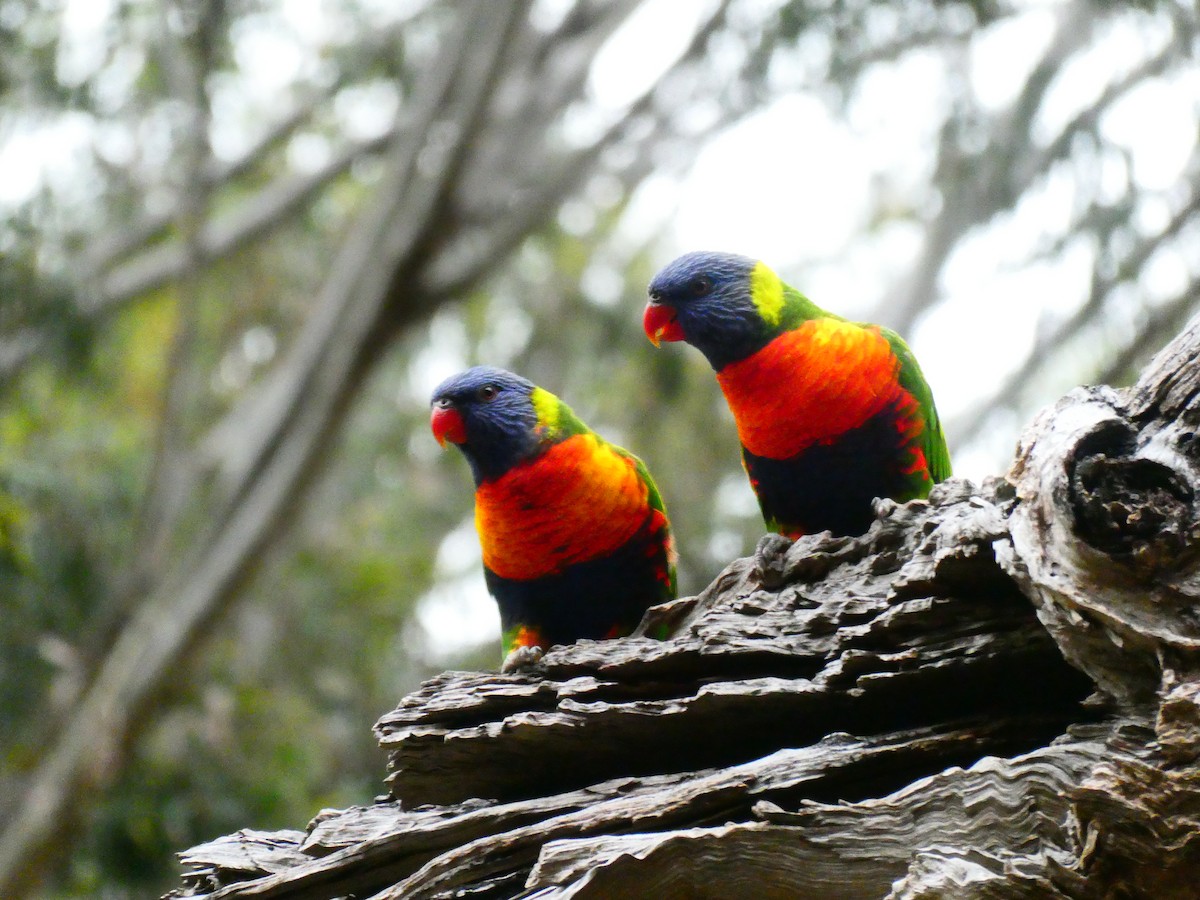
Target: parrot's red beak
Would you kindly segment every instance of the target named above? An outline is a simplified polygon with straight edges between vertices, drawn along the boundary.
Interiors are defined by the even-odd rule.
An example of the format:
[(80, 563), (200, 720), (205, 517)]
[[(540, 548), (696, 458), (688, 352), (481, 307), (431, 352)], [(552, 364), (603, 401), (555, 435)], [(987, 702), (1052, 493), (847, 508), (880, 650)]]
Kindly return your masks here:
[(447, 442), (461, 444), (466, 442), (466, 433), (465, 424), (459, 411), (451, 406), (443, 406), (435, 405), (432, 410), (431, 417), (431, 429), (435, 438), (441, 446), (445, 447)]
[(668, 305), (651, 302), (647, 306), (644, 312), (643, 325), (649, 340), (657, 347), (663, 341), (673, 342), (685, 340), (682, 327), (678, 321), (675, 309)]

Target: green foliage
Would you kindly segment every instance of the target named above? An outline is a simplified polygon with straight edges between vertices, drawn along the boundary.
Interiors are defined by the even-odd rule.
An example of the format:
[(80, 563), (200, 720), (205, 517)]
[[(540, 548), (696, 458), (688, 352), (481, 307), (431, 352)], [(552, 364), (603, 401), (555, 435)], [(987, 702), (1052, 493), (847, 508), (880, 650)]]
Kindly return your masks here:
[[(431, 670), (412, 656), (406, 640), (413, 603), (430, 586), (436, 542), (464, 515), (464, 507), (444, 505), (435, 458), (424, 470), (407, 466), (407, 443), (428, 427), (425, 408), (396, 409), (395, 386), (404, 376), (404, 359), (398, 355), (369, 386), (330, 475), (307, 504), (294, 538), (265, 564), (237, 615), (217, 626), (191, 673), (158, 701), (168, 712), (135, 749), (130, 767), (86, 824), (84, 841), (58, 887), (68, 895), (92, 896), (104, 886), (124, 883), (139, 894), (163, 889), (173, 879), (175, 851), (244, 826), (283, 827), (306, 821), (319, 806), (367, 802), (382, 789), (383, 758), (370, 733), (370, 724)], [(167, 299), (141, 305), (113, 323), (90, 360), (91, 377), (80, 381), (49, 366), (29, 370), (0, 413), (0, 584), (7, 614), (0, 618), (0, 716), (5, 732), (0, 785), (11, 781), (35, 762), (53, 716), (73, 694), (88, 654), (98, 652), (125, 611), (118, 586), (135, 531), (176, 307)], [(217, 366), (225, 323), (216, 315), (209, 355)], [(245, 309), (229, 303), (231, 316), (238, 321)]]
[[(264, 828), (296, 826), (321, 806), (365, 802), (381, 790), (382, 758), (368, 728), (377, 717), (444, 661), (422, 659), (414, 639), (413, 607), (434, 584), (438, 546), (472, 512), (470, 482), (458, 459), (439, 451), (428, 432), (427, 398), (415, 388), (428, 362), (441, 357), (508, 365), (564, 393), (588, 421), (644, 457), (658, 478), (679, 540), (681, 590), (694, 593), (727, 561), (709, 548), (714, 531), (725, 531), (724, 554), (748, 549), (761, 527), (751, 506), (742, 517), (720, 509), (710, 486), (738, 473), (734, 431), (702, 359), (653, 349), (638, 326), (645, 285), (658, 259), (648, 250), (624, 260), (597, 259), (594, 248), (619, 220), (620, 206), (607, 211), (598, 231), (583, 237), (553, 229), (526, 245), (517, 266), (451, 311), (463, 337), (446, 342), (444, 317), (408, 335), (366, 386), (326, 476), (303, 506), (291, 538), (264, 563), (235, 616), (217, 625), (202, 654), (158, 702), (167, 711), (134, 750), (129, 767), (86, 823), (82, 845), (56, 887), (66, 895), (88, 896), (117, 884), (145, 893), (170, 884), (175, 851), (247, 825)], [(172, 291), (130, 307), (91, 340), (76, 366), (54, 353), (25, 370), (0, 407), (0, 551), (0, 578), (10, 613), (0, 623), (0, 713), (7, 731), (0, 782), (12, 782), (33, 764), (46, 735), (129, 610), (130, 552), (137, 544), (171, 352), (185, 314)], [(188, 397), (186, 428), (200, 435), (258, 383), (266, 367), (255, 341), (274, 344), (293, 332), (306, 308), (296, 300), (320, 275), (321, 229), (301, 221), (261, 252), (224, 263), (207, 274), (191, 317), (191, 368), (201, 373)], [(579, 287), (598, 266), (620, 289), (598, 300)], [(462, 647), (462, 665), (495, 665), (496, 647)], [(511, 337), (518, 322), (530, 329), (522, 341)]]
[[(1014, 112), (1039, 112), (1040, 93), (1016, 109), (988, 109), (972, 96), (968, 60), (974, 36), (1020, 9), (998, 0), (896, 4), (873, 0), (789, 0), (780, 4), (733, 3), (702, 68), (723, 78), (702, 108), (626, 122), (630, 133), (670, 124), (652, 154), (604, 155), (606, 184), (586, 183), (553, 224), (491, 262), (487, 279), (454, 297), (427, 297), (415, 313), (404, 289), (392, 312), (408, 326), (359, 385), (345, 424), (307, 493), (302, 491), (230, 614), (217, 618), (144, 713), (150, 728), (122, 760), (101, 761), (118, 774), (47, 890), (54, 896), (147, 895), (172, 884), (175, 851), (241, 827), (299, 827), (321, 806), (368, 802), (381, 788), (382, 759), (369, 725), (435, 668), (497, 665), (497, 643), (451, 634), (455, 658), (433, 658), (415, 614), (449, 583), (477, 577), (480, 563), (453, 544), (471, 515), (471, 483), (461, 458), (439, 451), (428, 431), (428, 390), (449, 371), (482, 362), (512, 368), (563, 398), (595, 429), (644, 458), (663, 495), (680, 548), (680, 593), (698, 592), (733, 557), (750, 551), (763, 526), (739, 464), (735, 427), (700, 354), (650, 346), (639, 325), (646, 284), (666, 253), (655, 244), (631, 247), (620, 226), (636, 171), (671, 175), (716, 124), (800, 89), (850, 112), (862, 77), (910, 54), (945, 63), (936, 142), (915, 173), (872, 182), (864, 228), (879, 230), (896, 218), (936, 238), (915, 254), (911, 320), (939, 298), (939, 274), (962, 234), (976, 235), (1036, 186), (1082, 171), (1076, 211), (1045, 255), (1082, 242), (1099, 248), (1087, 316), (1055, 308), (1067, 322), (1133, 322), (1117, 301), (1156, 256), (1155, 209), (1131, 188), (1115, 199), (1105, 192), (1124, 177), (1123, 150), (1102, 140), (1103, 107), (1081, 116), (1059, 140), (1033, 134), (1041, 114), (1014, 132)], [(382, 154), (362, 152), (279, 218), (181, 274), (161, 259), (187, 253), (178, 206), (199, 187), (218, 237), (372, 133), (412, 114), (441, 32), (467, 4), (323, 3), (320, 34), (298, 36), (277, 2), (180, 4), (119, 0), (101, 26), (81, 28), (84, 4), (0, 1), (0, 111), (8, 127), (0, 141), (37, 133), (62, 163), (36, 192), (5, 207), (0, 230), (0, 819), (9, 819), (24, 783), (125, 623), (208, 545), (226, 503), (237, 454), (214, 451), (254, 438), (261, 423), (242, 414), (290, 358), (349, 234), (386, 179)], [(204, 57), (212, 152), (200, 173), (186, 170), (191, 153), (176, 65)], [(570, 108), (552, 129), (481, 150), (482, 161), (542, 143), (569, 145), (608, 118), (561, 84), (545, 96)], [(474, 201), (452, 211), (468, 225), (507, 220), (510, 201), (540, 184), (487, 184), (475, 169), (462, 174)], [(1146, 31), (1178, 29), (1171, 65), (1186, 57), (1188, 17), (1164, 1)], [(292, 111), (312, 107), (229, 177), (219, 177)], [(1186, 295), (1153, 314), (1155, 328), (1174, 328), (1194, 306)], [(521, 77), (540, 91), (559, 60), (521, 60)], [(587, 45), (588, 15), (564, 8), (564, 41)], [(1068, 71), (1078, 39), (1061, 41), (1045, 72)], [(680, 78), (650, 106), (687, 107)], [(428, 240), (472, 253), (468, 228)], [(1164, 235), (1190, 236), (1192, 199)], [(256, 52), (295, 37), (298, 59)], [(436, 162), (437, 127), (416, 164)], [(1029, 149), (1060, 148), (1030, 164)], [(797, 145), (797, 167), (807, 167), (808, 145)], [(1078, 325), (1054, 334), (1095, 336)], [(983, 404), (1004, 409), (1014, 392)], [(1018, 370), (1020, 390), (1037, 380)], [(559, 4), (534, 4), (544, 18)], [(377, 347), (395, 335), (387, 321)], [(11, 349), (34, 348), (14, 364)], [(820, 209), (796, 213), (823, 222)]]

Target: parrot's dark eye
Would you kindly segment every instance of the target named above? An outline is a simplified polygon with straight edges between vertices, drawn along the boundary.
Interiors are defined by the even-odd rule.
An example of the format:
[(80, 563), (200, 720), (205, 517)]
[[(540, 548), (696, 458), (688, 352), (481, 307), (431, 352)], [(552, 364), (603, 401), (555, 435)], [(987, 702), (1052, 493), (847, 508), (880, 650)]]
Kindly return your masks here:
[(449, 398), (441, 397), (434, 400), (434, 406), (440, 409), (448, 409), (453, 406), (453, 402)]
[(661, 290), (654, 289), (649, 291), (649, 299), (654, 302), (661, 302), (663, 296)]
[(485, 384), (477, 390), (477, 397), (482, 401), (487, 402), (492, 400), (499, 394), (499, 388), (492, 384)]
[(713, 287), (712, 281), (708, 276), (700, 275), (692, 279), (689, 283), (689, 290), (693, 297), (702, 297), (708, 295), (711, 291)]

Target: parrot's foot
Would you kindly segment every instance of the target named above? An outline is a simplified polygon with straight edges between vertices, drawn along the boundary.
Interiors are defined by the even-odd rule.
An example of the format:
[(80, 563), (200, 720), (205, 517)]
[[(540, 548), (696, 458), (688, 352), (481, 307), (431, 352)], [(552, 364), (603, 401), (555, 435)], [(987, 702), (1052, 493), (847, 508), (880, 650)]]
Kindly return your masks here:
[(787, 551), (794, 542), (789, 538), (777, 533), (767, 533), (759, 541), (754, 552), (755, 568), (763, 588), (773, 589), (782, 585), (784, 581)]
[(500, 668), (500, 673), (511, 673), (539, 664), (545, 653), (540, 646), (519, 646), (513, 650), (506, 656)]

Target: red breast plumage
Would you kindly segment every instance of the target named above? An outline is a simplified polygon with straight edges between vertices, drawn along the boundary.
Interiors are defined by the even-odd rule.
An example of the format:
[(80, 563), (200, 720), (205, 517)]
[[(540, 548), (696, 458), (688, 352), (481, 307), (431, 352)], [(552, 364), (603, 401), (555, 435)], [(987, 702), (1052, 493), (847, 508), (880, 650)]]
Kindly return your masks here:
[(781, 334), (756, 353), (724, 367), (716, 376), (736, 421), (741, 444), (756, 455), (776, 459), (785, 459), (815, 443), (831, 440), (860, 425), (905, 393), (896, 380), (899, 363), (886, 340), (877, 329), (867, 329), (836, 319), (814, 319)]
[(484, 565), (503, 578), (527, 580), (561, 572), (569, 566), (609, 554), (629, 541), (645, 522), (650, 511), (647, 486), (638, 476), (635, 463), (589, 433), (575, 435), (551, 447), (532, 461), (516, 466), (495, 480), (481, 484), (476, 491), (476, 523), (483, 550)]

